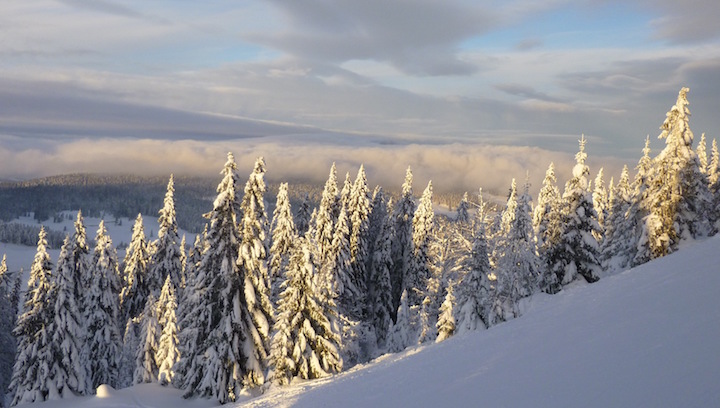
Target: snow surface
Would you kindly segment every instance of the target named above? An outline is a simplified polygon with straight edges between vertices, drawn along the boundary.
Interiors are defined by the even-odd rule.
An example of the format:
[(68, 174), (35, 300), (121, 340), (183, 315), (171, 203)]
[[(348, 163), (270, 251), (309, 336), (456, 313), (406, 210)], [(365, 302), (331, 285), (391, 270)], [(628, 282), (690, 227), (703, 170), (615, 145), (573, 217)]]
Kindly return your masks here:
[[(441, 343), (411, 348), (402, 353), (383, 356), (375, 361), (332, 377), (313, 381), (296, 381), (286, 387), (272, 387), (264, 396), (226, 406), (236, 407), (511, 407), (712, 407), (720, 402), (720, 297), (717, 292), (720, 287), (720, 240), (720, 236), (700, 242), (696, 242), (669, 256), (589, 285), (574, 284), (556, 295), (535, 295), (524, 316), (486, 330), (455, 336)], [(122, 390), (103, 389), (103, 398), (96, 396), (38, 404), (45, 407), (170, 407), (177, 408), (214, 406), (214, 400), (182, 400), (180, 391), (154, 384), (145, 384)]]
[[(16, 271), (22, 268), (28, 274), (36, 252), (36, 247), (12, 244), (0, 243), (0, 258), (3, 254), (7, 254), (7, 263), (9, 271)], [(135, 219), (119, 218), (119, 226), (112, 214), (107, 214), (104, 218), (106, 227), (114, 247), (126, 246), (130, 243)], [(78, 211), (63, 211), (64, 219), (56, 223), (51, 219), (40, 222), (34, 219), (32, 215), (20, 217), (12, 222), (20, 224), (42, 226), (49, 230), (62, 232), (72, 235), (74, 231), (74, 225)], [(158, 218), (156, 214), (147, 216), (143, 214), (143, 222), (145, 234), (148, 241), (156, 241), (159, 228)], [(94, 241), (101, 218), (83, 216), (88, 240)], [(186, 234), (186, 242), (192, 244), (195, 238), (195, 234), (182, 230), (178, 230), (179, 238)], [(47, 249), (55, 266), (60, 252), (60, 248)], [(122, 262), (126, 250), (118, 250), (118, 261)], [(91, 254), (94, 248), (91, 244), (90, 248)]]

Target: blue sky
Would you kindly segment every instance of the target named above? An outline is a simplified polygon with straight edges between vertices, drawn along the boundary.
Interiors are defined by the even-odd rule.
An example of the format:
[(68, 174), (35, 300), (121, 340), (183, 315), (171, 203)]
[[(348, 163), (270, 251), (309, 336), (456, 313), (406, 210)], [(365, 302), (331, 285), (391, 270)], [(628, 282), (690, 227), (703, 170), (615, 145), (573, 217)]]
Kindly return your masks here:
[[(468, 163), (451, 171), (485, 173), (494, 170), (486, 164), (505, 157), (511, 175), (521, 177), (555, 159), (570, 166), (580, 134), (588, 136), (588, 153), (617, 173), (620, 163), (635, 164), (647, 134), (656, 149), (662, 148), (658, 128), (682, 86), (690, 87), (691, 127), (697, 135), (705, 131), (712, 140), (720, 129), (718, 110), (720, 85), (720, 3), (715, 0), (672, 1), (668, 0), (513, 0), (498, 2), (462, 0), (333, 0), (197, 1), (34, 0), (0, 3), (0, 159), (0, 177), (28, 177), (71, 171), (213, 171), (224, 163), (224, 150), (239, 150), (248, 156), (265, 154), (270, 170), (275, 159), (278, 178), (323, 173), (333, 159), (355, 168), (361, 160), (379, 179), (387, 170), (373, 161), (376, 151), (392, 149), (399, 166), (426, 167), (424, 177), (447, 173), (444, 156), (456, 150), (469, 156), (456, 161)], [(316, 161), (293, 165), (286, 158), (313, 154)], [(452, 181), (469, 187), (486, 179), (477, 176)], [(147, 157), (135, 152), (150, 147), (159, 149)], [(546, 160), (527, 161), (529, 151)], [(399, 185), (405, 172), (399, 170), (395, 177)], [(41, 163), (27, 165), (31, 157)]]

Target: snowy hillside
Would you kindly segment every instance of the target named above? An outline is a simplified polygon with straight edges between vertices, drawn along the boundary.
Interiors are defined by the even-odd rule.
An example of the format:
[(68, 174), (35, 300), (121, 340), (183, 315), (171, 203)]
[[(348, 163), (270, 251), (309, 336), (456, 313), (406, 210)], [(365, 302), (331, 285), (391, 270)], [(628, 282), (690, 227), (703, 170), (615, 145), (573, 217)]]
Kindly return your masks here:
[[(700, 242), (694, 242), (676, 253), (590, 285), (575, 284), (556, 295), (535, 294), (525, 315), (487, 330), (454, 337), (442, 343), (409, 349), (402, 353), (384, 356), (373, 362), (327, 379), (304, 382), (298, 381), (287, 387), (274, 387), (262, 397), (227, 406), (274, 407), (278, 406), (317, 407), (432, 407), (466, 406), (507, 407), (711, 407), (720, 402), (720, 354), (717, 349), (720, 336), (720, 276), (717, 265), (720, 261), (720, 236)], [(195, 407), (216, 405), (214, 400), (181, 400), (179, 391), (154, 385), (143, 385), (117, 391), (105, 390), (98, 396), (50, 402), (34, 406), (71, 407)]]

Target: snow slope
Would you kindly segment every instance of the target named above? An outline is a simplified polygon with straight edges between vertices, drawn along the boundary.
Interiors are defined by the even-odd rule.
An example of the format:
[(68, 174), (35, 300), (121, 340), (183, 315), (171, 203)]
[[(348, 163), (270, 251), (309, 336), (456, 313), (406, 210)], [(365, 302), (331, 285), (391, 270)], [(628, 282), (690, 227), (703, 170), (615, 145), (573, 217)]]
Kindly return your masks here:
[[(229, 406), (248, 407), (582, 407), (718, 407), (720, 389), (720, 236), (688, 245), (675, 254), (589, 285), (576, 285), (554, 296), (540, 295), (533, 298), (525, 315), (487, 330), (454, 337), (440, 344), (412, 348), (403, 353), (384, 356), (374, 362), (327, 379), (315, 381), (298, 381), (285, 388), (274, 387), (261, 397)], [(104, 398), (96, 396), (43, 404), (54, 407), (170, 407), (177, 408), (214, 405), (210, 400), (183, 401), (178, 391), (156, 385), (143, 385), (123, 390), (105, 392)]]
[(411, 350), (336, 376), (332, 381), (298, 384), (287, 389), (275, 389), (259, 399), (238, 406), (267, 407), (285, 406), (304, 407), (470, 407), (707, 407), (720, 405), (720, 267), (720, 236), (687, 247), (678, 253), (590, 285), (569, 288), (554, 296), (536, 296), (525, 316), (486, 330), (452, 338), (442, 343)]

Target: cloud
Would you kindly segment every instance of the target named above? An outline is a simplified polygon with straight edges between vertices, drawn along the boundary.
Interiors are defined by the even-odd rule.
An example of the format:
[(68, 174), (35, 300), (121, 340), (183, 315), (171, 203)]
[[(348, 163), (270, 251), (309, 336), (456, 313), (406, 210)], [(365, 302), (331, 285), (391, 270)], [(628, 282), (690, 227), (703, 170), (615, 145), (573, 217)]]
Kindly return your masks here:
[[(217, 176), (224, 162), (226, 151), (233, 151), (241, 173), (249, 173), (256, 158), (264, 155), (268, 169), (267, 178), (271, 181), (307, 182), (324, 183), (332, 161), (336, 162), (341, 175), (349, 171), (353, 176), (361, 164), (365, 165), (370, 186), (381, 185), (386, 189), (397, 190), (401, 186), (407, 166), (411, 166), (415, 177), (415, 188), (421, 190), (430, 179), (438, 192), (475, 192), (479, 188), (502, 195), (508, 187), (512, 178), (523, 180), (528, 172), (534, 195), (539, 188), (546, 168), (551, 161), (555, 162), (561, 184), (570, 174), (574, 159), (572, 154), (554, 152), (537, 148), (517, 146), (494, 146), (456, 143), (443, 145), (412, 144), (406, 145), (351, 145), (344, 141), (333, 143), (327, 140), (310, 138), (303, 140), (284, 137), (213, 141), (88, 138), (69, 140), (47, 140), (35, 146), (23, 146), (19, 139), (9, 136), (0, 136), (0, 173), (6, 178), (25, 178), (75, 172), (132, 173), (165, 175), (170, 173), (199, 176)], [(596, 156), (589, 145), (591, 171), (596, 172), (600, 165), (605, 166), (606, 175), (619, 174), (622, 164), (618, 160)]]
[(521, 41), (517, 44), (516, 43), (515, 49), (521, 51), (525, 51), (534, 49), (542, 47), (544, 43), (541, 39), (531, 38), (530, 39), (526, 39)]
[(84, 10), (109, 14), (117, 16), (136, 18), (140, 18), (144, 17), (143, 14), (129, 7), (108, 1), (102, 0), (57, 0), (64, 4)]
[(521, 96), (526, 98), (545, 101), (558, 102), (558, 99), (550, 96), (542, 92), (537, 91), (533, 87), (525, 85), (517, 84), (500, 84), (495, 86), (495, 88), (511, 95), (517, 96)]
[(287, 26), (282, 32), (269, 34), (256, 33), (248, 38), (281, 50), (300, 58), (340, 63), (352, 60), (375, 60), (388, 62), (407, 74), (416, 75), (471, 75), (476, 69), (473, 65), (457, 57), (457, 50), (461, 42), (473, 36), (486, 32), (496, 25), (497, 16), (488, 9), (458, 1), (440, 3), (429, 0), (414, 1), (402, 0), (372, 0), (359, 2), (351, 0), (328, 1), (322, 0), (291, 2), (272, 1), (287, 22)]

